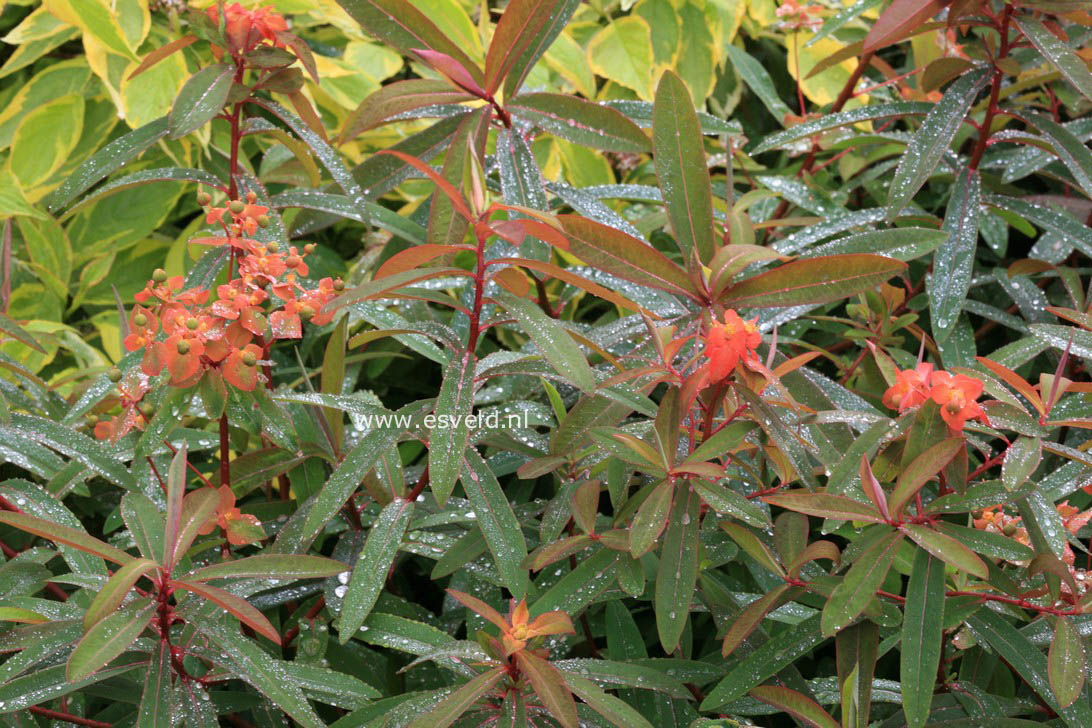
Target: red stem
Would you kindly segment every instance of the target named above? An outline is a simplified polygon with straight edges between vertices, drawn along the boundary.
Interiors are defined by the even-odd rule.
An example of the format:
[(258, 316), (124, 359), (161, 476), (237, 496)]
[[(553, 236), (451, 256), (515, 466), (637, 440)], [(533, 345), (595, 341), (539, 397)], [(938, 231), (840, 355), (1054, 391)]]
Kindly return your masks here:
[(1009, 41), (1009, 23), (1013, 10), (1013, 5), (1006, 5), (1002, 15), (1000, 26), (998, 30), (1000, 37), (1000, 45), (998, 57), (994, 63), (994, 71), (992, 79), (989, 103), (979, 136), (969, 164), (970, 169), (977, 170), (992, 133), (991, 128), (995, 116), (999, 110), (998, 105), (999, 95), (1003, 78), (1003, 72), (996, 62), (1007, 57), (1010, 48)]
[(481, 332), (480, 321), (487, 268), (485, 260), (485, 246), (488, 236), (482, 233), (477, 233), (476, 266), (473, 278), (475, 286), (474, 299), (474, 304), (471, 312), (467, 351), (474, 352)]
[(81, 726), (85, 726), (89, 728), (112, 728), (113, 724), (82, 717), (63, 712), (50, 709), (35, 705), (29, 707), (30, 712), (55, 720), (59, 720)]

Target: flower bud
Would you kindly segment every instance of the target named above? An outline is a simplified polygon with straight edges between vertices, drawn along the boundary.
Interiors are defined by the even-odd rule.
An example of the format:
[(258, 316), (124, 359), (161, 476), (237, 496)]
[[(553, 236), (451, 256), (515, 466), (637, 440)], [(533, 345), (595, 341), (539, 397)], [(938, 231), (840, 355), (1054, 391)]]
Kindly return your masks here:
[(99, 419), (97, 415), (92, 414), (88, 414), (85, 419), (88, 425), (93, 426), (97, 423)]
[(206, 207), (210, 204), (212, 199), (210, 194), (206, 192), (202, 191), (197, 193), (196, 200), (198, 205), (202, 207)]
[(166, 281), (168, 277), (168, 275), (165, 270), (161, 268), (158, 268), (153, 271), (152, 280), (156, 283), (162, 283)]
[(149, 419), (155, 413), (155, 409), (153, 405), (149, 402), (142, 402), (138, 405), (138, 409), (142, 415)]
[(184, 339), (177, 342), (176, 349), (179, 355), (185, 355), (189, 353), (191, 346), (189, 341)]
[(120, 369), (116, 367), (112, 367), (108, 372), (107, 375), (110, 381), (115, 383), (121, 380), (123, 375)]
[(256, 193), (252, 191), (248, 191), (246, 194), (246, 201), (251, 204), (253, 204), (257, 201), (257, 197)]
[(338, 278), (333, 281), (332, 287), (333, 285), (333, 290), (339, 292), (344, 290), (345, 286), (344, 281)]
[(247, 366), (255, 366), (257, 363), (257, 357), (253, 353), (249, 351), (245, 351), (240, 358), (243, 364)]
[(147, 325), (148, 320), (146, 315), (142, 313), (137, 313), (133, 318), (133, 323), (137, 326), (143, 327), (143, 326)]
[(305, 254), (311, 254), (315, 252), (316, 247), (314, 243), (305, 244), (303, 249)]
[(232, 200), (229, 206), (229, 209), (231, 213), (236, 215), (241, 214), (245, 210), (245, 206), (243, 202), (239, 200)]
[(314, 317), (315, 311), (313, 307), (307, 304), (304, 304), (299, 307), (298, 312), (301, 319), (308, 321)]
[(258, 226), (262, 228), (268, 227), (270, 223), (270, 219), (268, 215), (263, 214), (263, 215), (258, 216), (257, 221)]
[(200, 321), (195, 317), (191, 317), (186, 320), (185, 324), (188, 329), (192, 331), (198, 329)]

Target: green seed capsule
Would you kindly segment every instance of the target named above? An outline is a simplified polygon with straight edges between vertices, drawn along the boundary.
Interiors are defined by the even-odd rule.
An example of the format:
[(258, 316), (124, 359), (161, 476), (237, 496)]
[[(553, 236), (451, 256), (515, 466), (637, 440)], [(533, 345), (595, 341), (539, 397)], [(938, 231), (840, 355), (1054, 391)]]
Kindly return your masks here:
[(148, 322), (147, 316), (142, 313), (137, 313), (133, 318), (133, 323), (137, 326), (144, 327)]
[(162, 283), (166, 281), (168, 277), (168, 275), (165, 270), (161, 268), (158, 268), (153, 271), (152, 280), (156, 283)]
[(197, 203), (204, 208), (210, 204), (212, 199), (210, 194), (202, 191), (197, 194), (196, 199)]
[(243, 202), (239, 200), (235, 200), (230, 203), (229, 208), (230, 212), (234, 214), (241, 214), (245, 210), (245, 206)]
[(138, 406), (138, 410), (146, 417), (150, 417), (154, 414), (155, 410), (154, 406), (148, 402), (141, 402)]
[(177, 342), (176, 349), (179, 355), (184, 355), (188, 354), (191, 348), (190, 342), (186, 340), (181, 340)]
[(307, 321), (313, 318), (315, 314), (315, 310), (310, 305), (304, 304), (299, 307), (298, 313), (301, 319)]
[(242, 354), (241, 359), (242, 363), (247, 366), (255, 366), (257, 362), (256, 356), (251, 352), (247, 351)]
[(115, 383), (121, 380), (123, 375), (120, 369), (116, 367), (112, 367), (108, 372), (108, 377), (110, 381)]
[(191, 317), (186, 320), (186, 327), (190, 330), (196, 330), (199, 326), (199, 321), (196, 317)]

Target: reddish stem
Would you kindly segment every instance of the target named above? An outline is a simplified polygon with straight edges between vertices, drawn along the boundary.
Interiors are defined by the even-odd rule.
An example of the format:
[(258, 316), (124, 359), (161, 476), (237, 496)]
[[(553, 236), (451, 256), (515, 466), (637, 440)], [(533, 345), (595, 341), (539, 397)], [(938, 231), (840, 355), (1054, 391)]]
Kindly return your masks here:
[(1005, 5), (998, 31), (1000, 35), (1000, 45), (998, 57), (994, 62), (994, 70), (992, 79), (989, 103), (979, 136), (969, 164), (970, 169), (977, 170), (992, 133), (992, 123), (999, 110), (998, 105), (1003, 73), (997, 62), (1007, 56), (1010, 48), (1009, 39), (1009, 24), (1014, 5)]
[(35, 705), (29, 707), (30, 712), (52, 719), (66, 722), (81, 726), (85, 726), (89, 728), (112, 728), (113, 724), (82, 717), (59, 711)]
[[(321, 595), (316, 602), (307, 612), (301, 620), (312, 621), (325, 607), (325, 597)], [(283, 636), (282, 645), (286, 646), (299, 635), (299, 621), (297, 624), (286, 631)]]

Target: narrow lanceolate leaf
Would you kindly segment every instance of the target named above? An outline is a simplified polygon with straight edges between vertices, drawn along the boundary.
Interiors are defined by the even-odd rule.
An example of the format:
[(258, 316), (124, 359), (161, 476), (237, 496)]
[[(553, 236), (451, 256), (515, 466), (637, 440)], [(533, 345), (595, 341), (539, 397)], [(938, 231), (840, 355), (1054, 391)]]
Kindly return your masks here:
[(81, 531), (46, 520), (25, 514), (6, 511), (0, 511), (0, 524), (4, 524), (60, 544), (64, 544), (121, 565), (134, 561), (134, 557)]
[(569, 243), (569, 251), (586, 263), (629, 281), (674, 293), (696, 298), (693, 284), (684, 270), (646, 242), (615, 229), (579, 215), (557, 215)]
[(1050, 645), (1048, 656), (1048, 677), (1051, 688), (1060, 706), (1066, 709), (1079, 698), (1084, 685), (1087, 667), (1085, 654), (1078, 629), (1068, 617), (1058, 617), (1053, 639)]
[(469, 448), (465, 451), (465, 462), (460, 481), (473, 509), (479, 527), (494, 558), (495, 565), (503, 583), (517, 600), (525, 595), (528, 583), (528, 573), (521, 566), (527, 555), (526, 543), (519, 523), (508, 500), (491, 468), (476, 450)]
[(384, 507), (371, 530), (353, 570), (341, 611), (341, 622), (339, 628), (339, 640), (343, 645), (356, 633), (367, 618), (379, 597), (408, 526), (414, 509), (414, 502), (396, 498)]
[(672, 481), (665, 480), (656, 487), (641, 504), (635, 515), (630, 528), (630, 552), (634, 558), (639, 558), (652, 549), (666, 526), (671, 503), (674, 495)]
[(540, 128), (567, 140), (589, 147), (611, 151), (636, 153), (647, 152), (651, 147), (649, 137), (641, 128), (617, 110), (570, 95), (549, 93), (532, 93), (520, 96), (507, 104), (506, 109), (518, 117), (531, 122)]
[(222, 63), (205, 67), (192, 76), (181, 89), (168, 116), (168, 128), (170, 137), (176, 139), (195, 131), (211, 120), (223, 109), (232, 86), (235, 71), (234, 66)]
[(965, 74), (955, 81), (929, 113), (905, 151), (891, 184), (887, 209), (887, 218), (894, 218), (906, 207), (934, 170), (949, 147), (973, 102), (985, 83), (988, 74), (985, 68)]
[(159, 567), (159, 563), (146, 559), (136, 559), (116, 571), (101, 589), (84, 614), (83, 624), (85, 629), (89, 629), (101, 620), (115, 611), (121, 604), (139, 578)]
[(499, 303), (519, 321), (523, 330), (554, 369), (580, 389), (586, 392), (592, 392), (596, 386), (595, 374), (575, 341), (558, 321), (547, 316), (539, 306), (529, 300), (503, 292), (496, 297)]
[(0, 433), (8, 433), (46, 446), (76, 460), (108, 480), (129, 490), (135, 490), (135, 481), (131, 473), (115, 456), (115, 451), (103, 443), (67, 426), (62, 425), (47, 418), (13, 412), (10, 418), (10, 423), (0, 425)]
[[(471, 177), (474, 168), (484, 156), (489, 127), (489, 107), (484, 107), (467, 115), (458, 128), (446, 154), (441, 174), (456, 190), (465, 190), (472, 188)], [(470, 222), (457, 212), (452, 202), (442, 190), (438, 189), (433, 193), (429, 211), (427, 239), (429, 243), (447, 246), (463, 243)]]
[(1045, 58), (1052, 64), (1086, 97), (1092, 99), (1092, 75), (1083, 59), (1065, 44), (1038, 19), (1028, 15), (1018, 15), (1015, 20), (1017, 25)]
[(431, 79), (410, 79), (386, 85), (370, 95), (350, 114), (339, 137), (338, 141), (342, 143), (349, 141), (363, 133), (390, 120), (394, 116), (425, 106), (437, 104), (450, 104), (473, 100), (472, 95), (454, 87), (447, 81)]
[(779, 601), (790, 588), (788, 585), (780, 585), (747, 606), (730, 624), (722, 645), (722, 656), (727, 657), (759, 626), (768, 613), (778, 605)]
[(436, 422), (429, 436), (428, 461), (431, 489), (438, 503), (442, 505), (446, 503), (458, 478), (469, 437), (469, 427), (467, 417), (472, 414), (474, 391), (474, 378), (477, 360), (472, 352), (467, 352), (453, 357), (446, 368), (434, 412)]
[(966, 447), (966, 441), (961, 437), (953, 437), (944, 440), (931, 447), (916, 458), (900, 473), (890, 500), (890, 509), (897, 517), (925, 484), (945, 467), (962, 448)]
[(793, 114), (792, 110), (780, 99), (771, 77), (768, 72), (759, 61), (739, 47), (729, 44), (724, 48), (733, 67), (744, 82), (766, 107), (779, 124), (786, 125), (786, 119)]
[(663, 649), (669, 654), (675, 651), (688, 620), (699, 569), (700, 497), (684, 482), (677, 484), (672, 510), (664, 537), (657, 574), (655, 593), (655, 610), (658, 632)]
[(604, 692), (592, 681), (564, 672), (563, 676), (570, 690), (594, 710), (618, 728), (654, 728), (647, 720), (624, 700)]
[(167, 481), (165, 524), (163, 533), (164, 549), (164, 564), (171, 565), (175, 562), (175, 556), (181, 520), (182, 503), (186, 493), (187, 473), (186, 469), (187, 455), (187, 447), (185, 441), (174, 455), (168, 468)]
[(561, 32), (579, 5), (579, 0), (528, 0), (520, 3), (509, 3), (491, 41), (487, 59), (487, 87), (492, 92), (496, 84), (503, 79), (504, 98), (508, 99), (516, 96), (528, 74)]
[(909, 728), (923, 728), (929, 715), (942, 648), (942, 634), (945, 593), (945, 563), (919, 548), (916, 553), (908, 588), (902, 629), (900, 681), (904, 711)]
[(1037, 128), (1047, 137), (1060, 160), (1064, 163), (1086, 195), (1092, 198), (1092, 154), (1080, 139), (1065, 127), (1042, 115), (1029, 112), (1024, 112), (1019, 115), (1020, 119)]
[(969, 548), (954, 538), (924, 526), (913, 524), (904, 524), (900, 528), (921, 547), (940, 559), (963, 571), (983, 579), (988, 578), (988, 569), (985, 563)]
[(789, 714), (813, 728), (840, 728), (840, 724), (831, 717), (820, 705), (810, 698), (792, 689), (781, 686), (758, 686), (749, 691), (751, 696)]
[(708, 263), (712, 259), (715, 249), (713, 223), (711, 186), (706, 161), (700, 124), (695, 111), (693, 100), (684, 82), (671, 70), (664, 72), (657, 88), (653, 113), (653, 143), (656, 172), (671, 227), (684, 258), (689, 256), (691, 250), (695, 250), (703, 262)]
[(463, 714), (469, 710), (507, 674), (506, 667), (496, 667), (475, 677), (450, 694), (430, 711), (419, 716), (410, 723), (408, 728), (447, 728), (457, 721)]
[(964, 167), (957, 176), (944, 218), (943, 230), (951, 233), (933, 255), (933, 271), (929, 280), (930, 316), (934, 338), (939, 342), (945, 341), (954, 329), (970, 288), (977, 243), (981, 196), (979, 175), (977, 171)]
[(820, 629), (820, 615), (815, 615), (798, 624), (781, 630), (767, 642), (738, 662), (732, 669), (709, 693), (699, 708), (703, 711), (715, 710), (744, 696), (753, 687), (772, 677), (794, 661), (809, 652), (824, 639)]
[(468, 71), (479, 84), (484, 80), (481, 70), (461, 49), (457, 43), (444, 34), (428, 16), (412, 4), (401, 0), (340, 0), (340, 4), (360, 25), (365, 31), (397, 49), (405, 55), (411, 55), (416, 49), (425, 49), (442, 53), (453, 58)]
[(887, 574), (903, 535), (893, 531), (878, 540), (862, 552), (857, 560), (844, 576), (843, 580), (833, 591), (822, 612), (822, 630), (824, 635), (833, 635), (853, 621), (865, 608), (875, 595)]
[(967, 619), (967, 623), (981, 642), (985, 644), (1010, 666), (1043, 700), (1051, 709), (1058, 713), (1069, 728), (1084, 728), (1092, 724), (1092, 708), (1087, 701), (1078, 700), (1067, 707), (1062, 707), (1056, 700), (1048, 678), (1048, 657), (1003, 616), (989, 609), (980, 609)]
[(792, 491), (766, 497), (762, 499), (770, 504), (808, 515), (833, 519), (882, 523), (886, 522), (882, 516), (874, 507), (846, 497), (824, 493), (814, 493), (803, 491)]
[(180, 580), (171, 581), (173, 587), (191, 592), (221, 607), (258, 633), (279, 645), (281, 641), (280, 635), (261, 612), (244, 599), (222, 589), (205, 584), (201, 584)]
[(87, 678), (123, 652), (135, 641), (147, 626), (155, 610), (155, 606), (149, 599), (141, 599), (99, 622), (87, 632), (74, 649), (67, 663), (66, 676), (69, 681), (74, 682)]
[(202, 529), (205, 524), (214, 519), (220, 499), (218, 490), (210, 487), (202, 487), (186, 495), (182, 502), (180, 521), (174, 546), (173, 555), (165, 561), (165, 566), (169, 569), (173, 568), (191, 546), (197, 535), (198, 531)]
[(215, 579), (248, 578), (272, 578), (286, 580), (329, 577), (345, 571), (347, 566), (340, 561), (320, 556), (304, 555), (260, 554), (255, 556), (231, 560), (206, 566), (189, 573), (184, 578), (188, 581), (200, 582)]
[(144, 688), (137, 714), (135, 728), (169, 728), (173, 723), (172, 682), (173, 668), (171, 664), (171, 654), (166, 642), (161, 642), (151, 657), (151, 662), (145, 677)]
[(1041, 460), (1042, 454), (1042, 442), (1040, 438), (1021, 435), (1015, 440), (1006, 451), (1002, 463), (1001, 482), (1007, 490), (1014, 490), (1028, 480), (1036, 470)]
[(564, 678), (558, 669), (546, 660), (526, 650), (519, 650), (514, 656), (522, 672), (528, 679), (535, 693), (552, 716), (565, 728), (579, 728), (579, 721), (574, 700), (565, 683)]
[(0, 313), (0, 335), (6, 335), (11, 337), (39, 352), (45, 354), (46, 352), (34, 338), (24, 329), (5, 314)]
[(939, 0), (895, 0), (884, 11), (873, 25), (863, 44), (862, 52), (872, 53), (881, 48), (902, 39), (942, 10), (944, 4)]
[(820, 118), (800, 124), (796, 124), (785, 130), (771, 134), (765, 138), (749, 152), (753, 155), (788, 145), (799, 140), (808, 138), (825, 131), (866, 121), (871, 121), (911, 115), (916, 116), (925, 116), (932, 107), (932, 104), (923, 102), (898, 102), (883, 104), (874, 104), (847, 111), (824, 115)]
[(725, 290), (718, 301), (723, 305), (730, 307), (786, 307), (810, 304), (820, 304), (842, 299), (873, 288), (905, 270), (907, 266), (904, 262), (874, 254), (846, 254), (796, 260), (745, 280)]
[(870, 722), (873, 679), (878, 655), (879, 627), (871, 620), (864, 620), (839, 632), (836, 639), (836, 654), (838, 678), (842, 699), (843, 721), (845, 728), (867, 728)]

